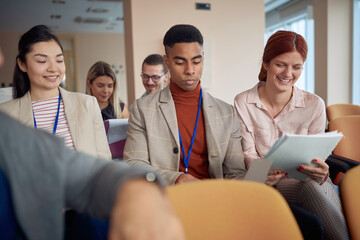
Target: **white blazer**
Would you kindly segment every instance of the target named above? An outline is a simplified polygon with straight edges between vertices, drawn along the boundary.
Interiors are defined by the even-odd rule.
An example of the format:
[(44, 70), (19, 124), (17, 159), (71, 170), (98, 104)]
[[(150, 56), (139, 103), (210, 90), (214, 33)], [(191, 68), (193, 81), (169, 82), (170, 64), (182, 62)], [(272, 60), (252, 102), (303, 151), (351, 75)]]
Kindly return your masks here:
[[(111, 159), (111, 155), (103, 123), (99, 106), (95, 97), (79, 93), (66, 91), (65, 89), (59, 87), (64, 105), (65, 114), (74, 145), (76, 150), (101, 158)], [(26, 125), (34, 127), (32, 104), (29, 91), (23, 97), (0, 104), (0, 110), (6, 113)]]

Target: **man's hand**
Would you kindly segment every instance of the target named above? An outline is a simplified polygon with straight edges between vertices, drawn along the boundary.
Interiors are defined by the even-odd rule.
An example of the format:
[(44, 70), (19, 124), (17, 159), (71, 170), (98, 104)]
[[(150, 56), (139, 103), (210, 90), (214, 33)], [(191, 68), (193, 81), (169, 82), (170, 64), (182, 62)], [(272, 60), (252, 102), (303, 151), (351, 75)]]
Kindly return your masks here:
[(168, 198), (155, 183), (150, 183), (145, 180), (139, 179), (134, 179), (125, 184), (118, 193), (116, 201), (113, 208), (108, 236), (110, 240), (129, 240), (133, 239), (140, 240), (150, 239), (169, 240), (181, 240), (185, 239), (182, 226), (174, 211)]
[(200, 180), (199, 179), (195, 177), (190, 174), (186, 174), (184, 173), (180, 175), (178, 175), (180, 176), (176, 179), (175, 184), (179, 184), (187, 182), (196, 181)]

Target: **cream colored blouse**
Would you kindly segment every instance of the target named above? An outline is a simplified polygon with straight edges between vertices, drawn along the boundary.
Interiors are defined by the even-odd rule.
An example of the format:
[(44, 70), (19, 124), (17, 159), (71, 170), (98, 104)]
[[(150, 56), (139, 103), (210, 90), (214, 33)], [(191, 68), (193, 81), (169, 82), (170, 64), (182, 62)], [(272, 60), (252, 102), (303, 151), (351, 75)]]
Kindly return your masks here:
[(243, 138), (242, 141), (242, 146), (244, 153), (245, 162), (247, 166), (254, 159), (263, 157), (275, 142), (278, 139), (285, 134), (301, 134), (305, 135), (321, 133), (325, 132), (326, 120), (325, 103), (319, 96), (302, 90), (294, 86), (293, 89), (293, 94), (290, 100), (281, 112), (274, 118), (271, 115), (266, 109), (265, 105), (260, 100), (258, 92), (258, 87), (265, 84), (265, 82), (259, 82), (255, 87), (239, 94), (235, 98), (234, 104), (241, 121)]

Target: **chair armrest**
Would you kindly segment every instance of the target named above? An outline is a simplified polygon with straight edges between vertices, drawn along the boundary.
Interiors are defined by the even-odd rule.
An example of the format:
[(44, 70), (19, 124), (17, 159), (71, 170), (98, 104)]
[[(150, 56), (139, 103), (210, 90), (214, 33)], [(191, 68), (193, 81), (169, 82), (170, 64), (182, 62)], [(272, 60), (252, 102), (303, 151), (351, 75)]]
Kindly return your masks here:
[(359, 165), (360, 165), (360, 162), (355, 160), (343, 157), (336, 155), (332, 155), (334, 154), (330, 155), (330, 157), (331, 155), (333, 159), (336, 159), (344, 162), (348, 164), (352, 167)]
[(327, 165), (328, 163), (329, 169), (330, 177), (332, 181), (334, 181), (338, 174), (340, 172), (344, 173), (352, 167), (350, 164), (338, 158), (338, 156), (332, 155), (330, 155), (326, 160)]

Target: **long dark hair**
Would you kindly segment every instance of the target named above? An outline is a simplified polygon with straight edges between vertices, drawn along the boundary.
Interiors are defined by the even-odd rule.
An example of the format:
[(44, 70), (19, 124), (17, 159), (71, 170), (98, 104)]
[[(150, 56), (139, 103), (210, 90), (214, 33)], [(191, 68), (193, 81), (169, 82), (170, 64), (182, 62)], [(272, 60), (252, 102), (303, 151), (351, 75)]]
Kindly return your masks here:
[(44, 25), (37, 25), (30, 29), (30, 30), (23, 34), (19, 41), (18, 46), (18, 54), (16, 58), (16, 62), (13, 77), (13, 95), (14, 99), (22, 97), (26, 92), (30, 90), (30, 81), (27, 73), (22, 71), (19, 67), (17, 63), (17, 59), (26, 64), (26, 54), (30, 52), (32, 49), (33, 44), (40, 42), (47, 42), (53, 40), (57, 42), (63, 52), (62, 45), (57, 37), (53, 33), (52, 35), (51, 29)]

